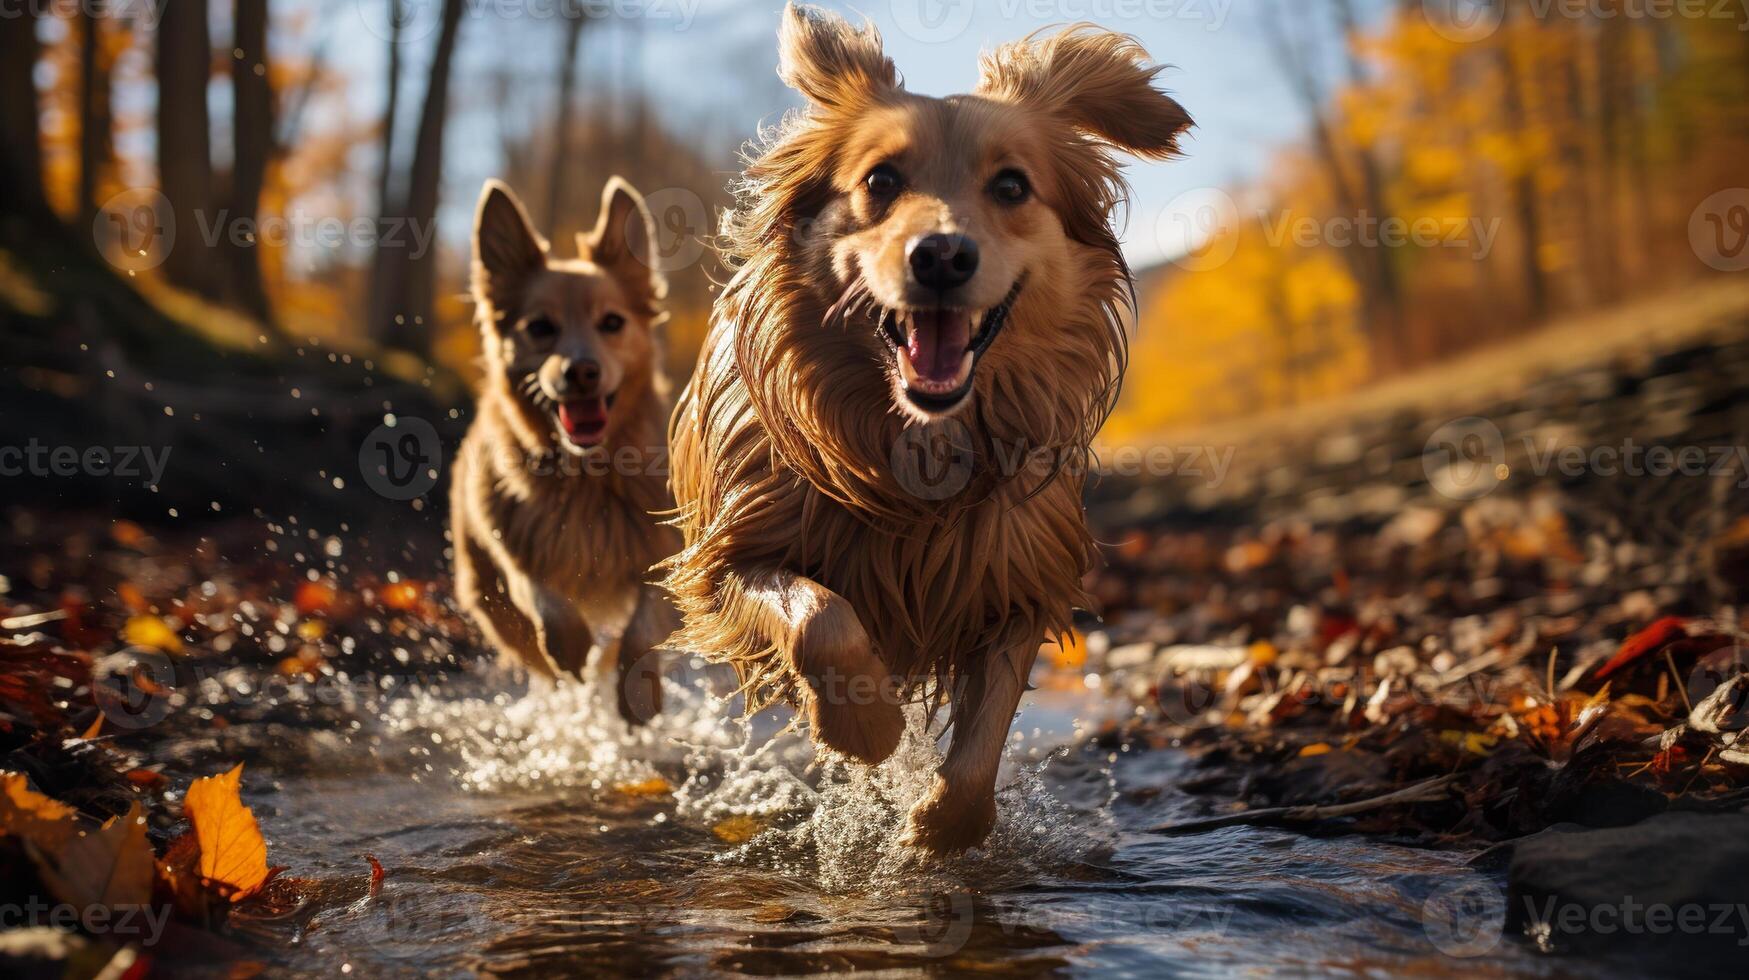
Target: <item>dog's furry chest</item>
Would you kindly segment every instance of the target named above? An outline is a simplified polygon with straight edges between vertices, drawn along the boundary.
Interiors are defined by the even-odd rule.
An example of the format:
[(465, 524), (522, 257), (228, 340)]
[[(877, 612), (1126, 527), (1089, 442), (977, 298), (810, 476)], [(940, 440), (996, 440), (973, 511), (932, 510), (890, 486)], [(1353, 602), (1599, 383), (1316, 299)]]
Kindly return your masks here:
[(551, 590), (585, 604), (647, 578), (648, 568), (671, 552), (673, 532), (659, 525), (651, 512), (667, 505), (659, 475), (604, 475), (584, 469), (579, 460), (527, 455), (486, 412), (466, 436), (455, 475), (479, 533), (492, 536), (514, 563), (516, 569)]
[(939, 519), (902, 526), (864, 519), (812, 490), (787, 564), (848, 599), (891, 666), (905, 676), (930, 674), (933, 664), (1019, 643), (1043, 641), (1046, 633), (1066, 628), (1072, 607), (1084, 600), (1080, 580), (1090, 561), (1074, 480), (1062, 476), (1031, 497), (1015, 487)]

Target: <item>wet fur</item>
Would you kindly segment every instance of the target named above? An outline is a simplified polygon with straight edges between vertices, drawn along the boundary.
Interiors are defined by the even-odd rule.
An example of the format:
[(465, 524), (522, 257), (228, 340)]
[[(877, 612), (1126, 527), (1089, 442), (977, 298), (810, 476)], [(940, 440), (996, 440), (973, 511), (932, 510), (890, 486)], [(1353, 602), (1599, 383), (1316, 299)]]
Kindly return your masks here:
[[(649, 582), (652, 566), (675, 553), (679, 536), (655, 516), (671, 507), (663, 464), (669, 392), (658, 331), (663, 281), (634, 251), (640, 242), (614, 240), (647, 219), (636, 193), (616, 178), (604, 191), (602, 219), (592, 234), (579, 236), (579, 259), (554, 259), (506, 188), (489, 182), (476, 221), (472, 286), (483, 345), (483, 381), (474, 422), (462, 444), (453, 473), (451, 516), (458, 602), (506, 658), (541, 677), (583, 673), (591, 646), (603, 642), (600, 672), (615, 677), (621, 714), (640, 723), (660, 709), (660, 680), (655, 648), (673, 628), (673, 609)], [(548, 356), (516, 333), (522, 319), (536, 311), (555, 320), (598, 356), (617, 393), (600, 446), (583, 453), (566, 443), (555, 427), (553, 403), (539, 381)], [(627, 323), (614, 337), (588, 333), (605, 308), (623, 312)], [(629, 468), (612, 464), (621, 448), (636, 449), (638, 462)]]
[[(855, 28), (834, 16), (790, 7), (780, 33), (781, 75), (811, 103), (768, 137), (746, 168), (739, 209), (726, 222), (727, 251), (738, 269), (715, 308), (715, 324), (671, 426), (675, 491), (686, 548), (670, 563), (667, 581), (684, 618), (678, 642), (738, 668), (753, 707), (778, 699), (801, 703), (825, 743), (870, 763), (892, 752), (901, 724), (894, 700), (950, 698), (955, 741), (934, 790), (911, 815), (909, 840), (933, 851), (951, 851), (978, 843), (993, 824), (995, 764), (1039, 644), (1068, 630), (1072, 608), (1091, 604), (1080, 584), (1095, 555), (1082, 515), (1080, 463), (1111, 406), (1124, 365), (1133, 288), (1110, 221), (1124, 190), (1113, 150), (1170, 156), (1189, 117), (1151, 84), (1155, 73), (1132, 40), (1084, 25), (1011, 44), (985, 56), (977, 92), (944, 100), (904, 92), (872, 26)], [(923, 420), (894, 400), (894, 377), (870, 319), (902, 284), (893, 272), (908, 236), (945, 221), (978, 234), (987, 266), (1026, 280), (1007, 327), (978, 364), (971, 401), (950, 418), (970, 440), (966, 487), (943, 501), (919, 499), (895, 468)], [(895, 151), (933, 186), (951, 189), (995, 145), (1013, 147), (1031, 174), (1041, 207), (995, 211), (969, 196), (916, 194), (882, 215), (858, 204), (856, 187), (869, 163)], [(822, 703), (819, 675), (832, 669), (890, 693), (871, 703)], [(1037, 453), (1035, 466), (1003, 467), (998, 462), (1017, 445)], [(1008, 283), (997, 278), (984, 293), (998, 296)]]

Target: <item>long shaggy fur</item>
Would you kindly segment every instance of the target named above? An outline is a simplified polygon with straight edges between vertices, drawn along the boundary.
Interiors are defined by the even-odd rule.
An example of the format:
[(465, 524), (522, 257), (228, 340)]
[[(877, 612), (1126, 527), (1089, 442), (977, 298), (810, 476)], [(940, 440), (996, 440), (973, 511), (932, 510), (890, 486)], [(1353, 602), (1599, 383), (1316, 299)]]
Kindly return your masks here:
[[(792, 66), (789, 48), (805, 42), (816, 15), (792, 14), (785, 26), (785, 74), (813, 103), (767, 136), (747, 164), (737, 210), (724, 222), (725, 251), (737, 270), (715, 308), (715, 324), (671, 426), (674, 489), (686, 546), (669, 564), (666, 582), (685, 620), (679, 643), (737, 667), (754, 706), (806, 695), (736, 569), (774, 567), (805, 575), (844, 597), (858, 613), (881, 658), (914, 697), (943, 696), (978, 657), (1066, 632), (1073, 607), (1091, 604), (1080, 583), (1095, 559), (1079, 496), (1089, 443), (1113, 404), (1127, 356), (1125, 324), (1133, 309), (1130, 277), (1109, 222), (1125, 190), (1103, 122), (1138, 85), (1148, 92), (1153, 70), (1137, 71), (1134, 43), (1083, 27), (1010, 46), (986, 57), (980, 88), (971, 96), (928, 102), (974, 112), (980, 102), (1025, 106), (1049, 132), (1053, 209), (1075, 247), (1072, 266), (1033, 280), (976, 378), (976, 403), (944, 424), (963, 427), (971, 468), (964, 490), (940, 501), (909, 493), (894, 464), (917, 423), (895, 410), (858, 281), (822, 295), (832, 275), (817, 262), (814, 219), (832, 193), (844, 128), (860, 115), (896, 106), (921, 113), (934, 110), (896, 83), (871, 26), (814, 47), (812, 72)], [(1180, 125), (1142, 140), (1114, 131), (1127, 150), (1165, 156)], [(1098, 76), (1059, 91), (1064, 67)], [(1033, 466), (1002, 465), (1018, 449), (1033, 454)]]

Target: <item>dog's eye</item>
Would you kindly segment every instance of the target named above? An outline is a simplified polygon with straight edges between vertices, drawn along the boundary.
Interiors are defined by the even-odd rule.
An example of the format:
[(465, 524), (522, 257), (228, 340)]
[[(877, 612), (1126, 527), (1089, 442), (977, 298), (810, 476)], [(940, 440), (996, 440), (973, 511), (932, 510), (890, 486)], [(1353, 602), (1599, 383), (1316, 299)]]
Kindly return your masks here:
[(624, 317), (616, 313), (607, 313), (601, 320), (598, 328), (600, 332), (610, 334), (619, 332), (625, 325), (626, 321)]
[(550, 319), (539, 317), (526, 322), (523, 327), (524, 331), (532, 340), (546, 340), (558, 335), (558, 327)]
[(1018, 204), (1027, 199), (1030, 194), (1030, 186), (1025, 176), (1018, 171), (1006, 170), (996, 176), (990, 186), (991, 193), (998, 201), (1008, 204)]
[(900, 191), (903, 181), (897, 170), (890, 165), (882, 164), (875, 167), (864, 179), (865, 189), (876, 198), (889, 198), (894, 196)]

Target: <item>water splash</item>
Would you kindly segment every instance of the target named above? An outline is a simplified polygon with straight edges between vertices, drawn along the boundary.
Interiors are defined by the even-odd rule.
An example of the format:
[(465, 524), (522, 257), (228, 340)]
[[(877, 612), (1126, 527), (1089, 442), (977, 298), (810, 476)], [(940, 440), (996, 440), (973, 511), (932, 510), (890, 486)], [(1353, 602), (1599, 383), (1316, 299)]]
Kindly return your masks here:
[[(644, 729), (625, 726), (602, 688), (584, 680), (537, 686), (519, 696), (500, 692), (470, 698), (444, 688), (414, 690), (384, 706), (381, 723), (387, 734), (416, 743), (429, 742), (457, 785), (472, 792), (583, 790), (598, 792), (667, 782), (674, 786), (672, 820), (737, 842), (716, 857), (719, 864), (761, 868), (806, 878), (827, 893), (905, 891), (951, 883), (1024, 879), (1043, 870), (1077, 864), (1115, 841), (1110, 773), (1101, 766), (1093, 770), (1063, 749), (1028, 761), (1011, 742), (995, 828), (983, 847), (945, 863), (900, 845), (908, 812), (929, 790), (943, 756), (920, 708), (910, 713), (907, 730), (892, 758), (873, 768), (816, 749), (781, 716), (741, 717), (736, 703), (713, 696), (698, 676), (666, 679), (664, 713)], [(724, 826), (753, 829), (729, 835)]]

